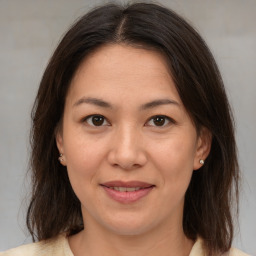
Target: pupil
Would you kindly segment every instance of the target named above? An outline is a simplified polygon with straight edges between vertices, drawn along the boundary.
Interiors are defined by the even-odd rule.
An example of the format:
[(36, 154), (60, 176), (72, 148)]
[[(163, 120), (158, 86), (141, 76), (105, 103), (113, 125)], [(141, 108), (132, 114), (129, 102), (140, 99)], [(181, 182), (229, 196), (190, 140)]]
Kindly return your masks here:
[(101, 116), (94, 116), (92, 119), (92, 121), (95, 126), (99, 126), (103, 124), (104, 120), (105, 119)]
[(163, 117), (155, 117), (154, 119), (154, 123), (156, 126), (160, 126), (164, 125), (165, 121), (165, 118)]

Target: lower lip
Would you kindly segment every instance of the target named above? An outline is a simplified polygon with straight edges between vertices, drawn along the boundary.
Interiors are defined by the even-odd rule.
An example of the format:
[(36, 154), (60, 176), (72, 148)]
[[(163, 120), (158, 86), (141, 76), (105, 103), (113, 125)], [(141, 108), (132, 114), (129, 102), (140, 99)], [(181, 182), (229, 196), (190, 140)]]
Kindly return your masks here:
[(111, 198), (118, 202), (126, 204), (135, 202), (139, 200), (149, 194), (154, 187), (154, 186), (146, 188), (141, 189), (136, 191), (132, 191), (124, 192), (119, 191), (103, 186), (102, 186), (110, 198)]

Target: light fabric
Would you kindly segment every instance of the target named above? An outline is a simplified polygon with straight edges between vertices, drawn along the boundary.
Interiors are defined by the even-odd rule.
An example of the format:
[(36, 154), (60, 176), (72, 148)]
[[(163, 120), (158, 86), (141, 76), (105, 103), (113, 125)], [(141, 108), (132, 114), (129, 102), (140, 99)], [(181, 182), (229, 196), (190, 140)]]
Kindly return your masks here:
[[(57, 237), (57, 238), (30, 244), (21, 246), (13, 249), (11, 249), (5, 252), (0, 252), (0, 256), (74, 256), (69, 246), (68, 240), (66, 236), (65, 235), (61, 235)], [(189, 255), (190, 256), (206, 256), (203, 252), (203, 241), (199, 238), (194, 245)], [(224, 256), (249, 256), (239, 250), (232, 248), (228, 254), (227, 252)]]

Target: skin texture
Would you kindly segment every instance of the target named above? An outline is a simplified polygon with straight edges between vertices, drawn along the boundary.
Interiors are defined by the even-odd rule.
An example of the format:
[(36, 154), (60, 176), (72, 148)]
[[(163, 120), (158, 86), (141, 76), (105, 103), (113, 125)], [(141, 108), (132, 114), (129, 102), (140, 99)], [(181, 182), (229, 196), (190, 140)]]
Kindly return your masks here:
[[(184, 196), (193, 172), (201, 167), (199, 160), (207, 158), (210, 148), (210, 134), (204, 129), (198, 134), (180, 99), (163, 56), (157, 52), (116, 44), (104, 46), (88, 56), (80, 66), (73, 79), (66, 98), (62, 127), (57, 134), (56, 139), (59, 152), (63, 154), (62, 164), (66, 166), (72, 187), (81, 203), (85, 229), (69, 239), (71, 248), (75, 255), (156, 255), (188, 255), (194, 242), (185, 237), (182, 227), (182, 219), (184, 203)], [(124, 204), (111, 199), (100, 184), (114, 180), (129, 181), (141, 181), (154, 185), (153, 189), (144, 197), (132, 203)], [(94, 126), (93, 119), (89, 117), (94, 114), (105, 116), (100, 126)], [(153, 117), (157, 116), (168, 116), (159, 122)]]

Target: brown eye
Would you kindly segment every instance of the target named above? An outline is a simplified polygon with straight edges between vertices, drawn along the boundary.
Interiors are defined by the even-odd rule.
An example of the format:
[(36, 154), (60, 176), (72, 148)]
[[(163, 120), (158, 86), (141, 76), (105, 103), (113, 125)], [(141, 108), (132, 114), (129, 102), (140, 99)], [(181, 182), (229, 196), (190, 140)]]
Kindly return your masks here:
[(169, 117), (160, 115), (158, 115), (153, 117), (148, 121), (147, 125), (148, 124), (149, 126), (162, 127), (168, 125), (171, 121), (171, 119)]
[(93, 115), (88, 117), (87, 116), (86, 121), (87, 123), (92, 126), (103, 126), (108, 125), (108, 123), (105, 118), (104, 116), (100, 115)]
[(165, 123), (166, 119), (165, 118), (161, 116), (156, 116), (158, 117), (153, 118), (153, 123), (157, 126), (163, 126)]

